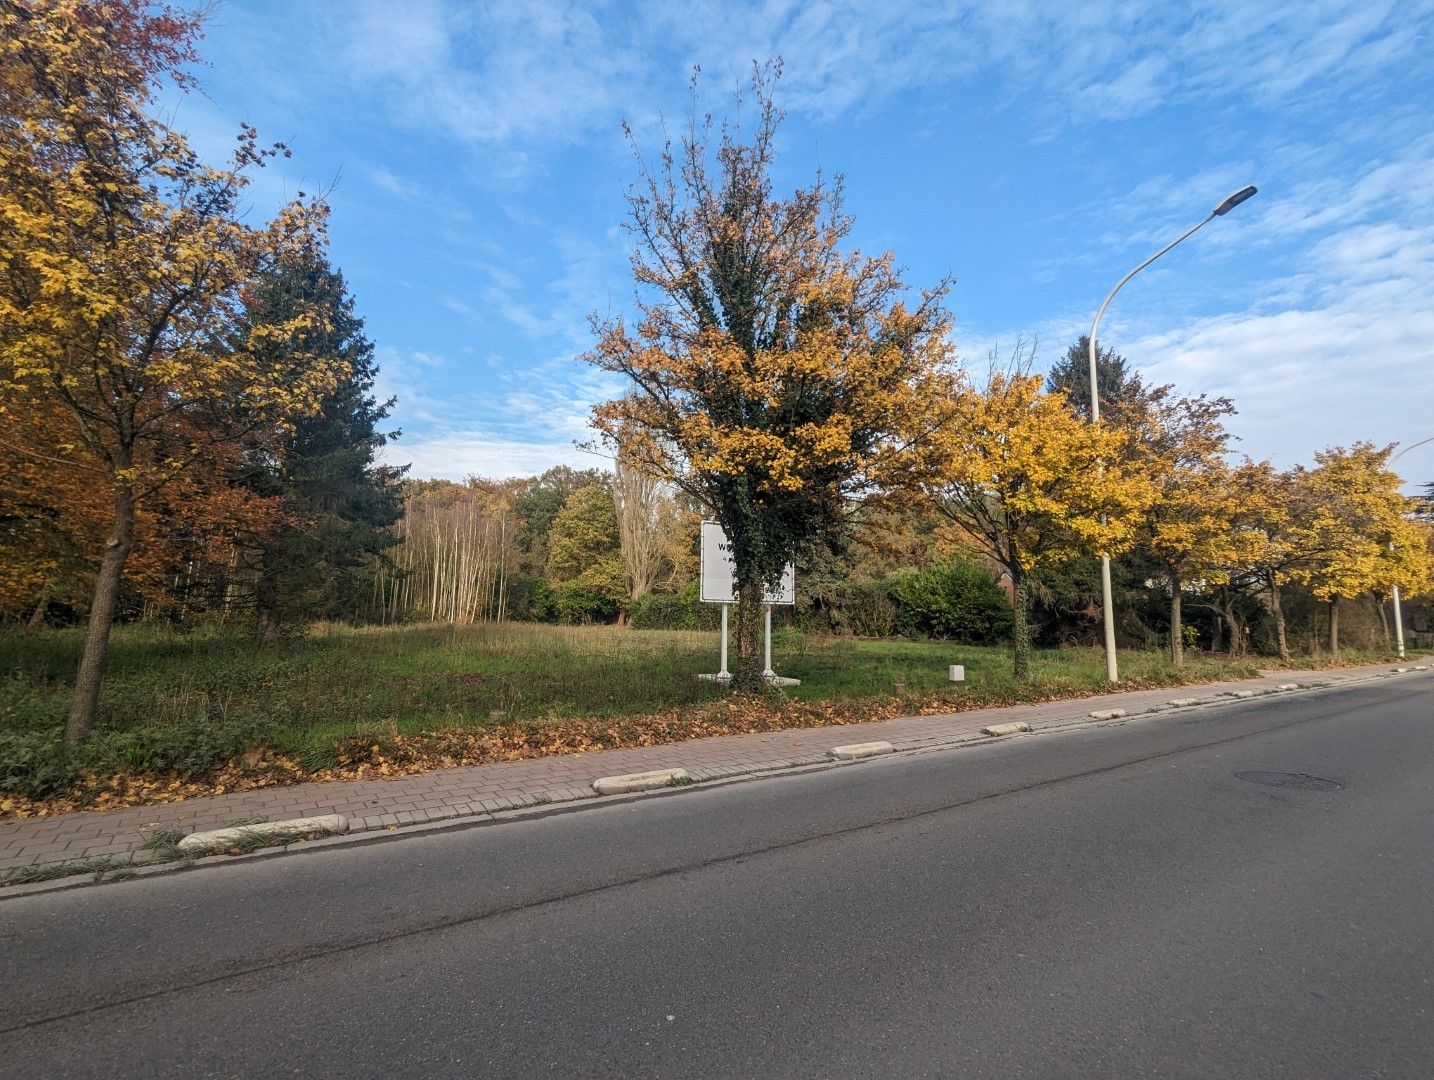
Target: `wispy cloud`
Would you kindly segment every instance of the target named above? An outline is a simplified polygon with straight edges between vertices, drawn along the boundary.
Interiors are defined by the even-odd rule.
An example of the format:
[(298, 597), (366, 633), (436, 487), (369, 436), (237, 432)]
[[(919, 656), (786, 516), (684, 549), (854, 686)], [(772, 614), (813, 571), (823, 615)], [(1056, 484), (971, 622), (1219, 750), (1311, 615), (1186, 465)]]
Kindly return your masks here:
[(544, 141), (565, 141), (597, 118), (613, 119), (617, 88), (637, 74), (639, 55), (605, 24), (601, 10), (583, 3), (511, 2), (477, 5), (421, 0), (398, 5), (367, 0), (348, 9), (334, 24), (362, 76), (386, 84), (398, 113), (411, 124), (437, 129), (467, 140), (488, 143), (535, 138)]
[(414, 200), (422, 195), (422, 187), (415, 182), (403, 179), (384, 168), (371, 169), (369, 175), (374, 185), (382, 190), (403, 200)]
[[(1232, 426), (1242, 437), (1244, 451), (1258, 457), (1271, 455), (1284, 465), (1307, 460), (1317, 448), (1367, 439), (1379, 442), (1416, 439), (1434, 433), (1428, 418), (1434, 415), (1434, 387), (1425, 376), (1434, 364), (1434, 226), (1355, 225), (1323, 239), (1308, 250), (1310, 294), (1305, 304), (1266, 311), (1238, 313), (1193, 320), (1164, 333), (1133, 336), (1121, 351), (1141, 359), (1156, 380), (1173, 382), (1186, 390), (1232, 395), (1242, 411)], [(1434, 469), (1427, 465), (1425, 479), (1434, 479)], [(1407, 465), (1420, 464), (1412, 453)]]
[(1417, 58), (1430, 4), (1312, 0), (1255, 6), (1230, 0), (1151, 6), (1112, 2), (935, 5), (909, 0), (878, 5), (852, 0), (805, 5), (781, 2), (748, 5), (739, 12), (717, 0), (678, 5), (652, 0), (632, 6), (565, 0), (513, 0), (479, 6), (448, 0), (417, 0), (401, 5), (364, 0), (329, 22), (359, 78), (386, 86), (385, 98), (405, 122), (481, 143), (564, 143), (583, 138), (594, 125), (608, 131), (619, 117), (649, 118), (662, 103), (681, 107), (685, 74), (696, 65), (719, 93), (745, 80), (753, 61), (785, 57), (784, 103), (791, 109), (826, 119), (866, 111), (913, 87), (956, 86), (978, 74), (999, 79), (1009, 94), (1027, 96), (1068, 123), (1141, 116), (1171, 101), (1257, 95), (1272, 103), (1338, 98), (1385, 66)]
[(390, 464), (410, 464), (409, 475), (421, 478), (440, 478), (460, 482), (471, 476), (498, 478), (536, 475), (556, 465), (568, 465), (579, 468), (603, 466), (603, 460), (582, 452), (570, 442), (505, 440), (459, 431), (411, 440), (407, 439), (384, 449), (383, 459)]

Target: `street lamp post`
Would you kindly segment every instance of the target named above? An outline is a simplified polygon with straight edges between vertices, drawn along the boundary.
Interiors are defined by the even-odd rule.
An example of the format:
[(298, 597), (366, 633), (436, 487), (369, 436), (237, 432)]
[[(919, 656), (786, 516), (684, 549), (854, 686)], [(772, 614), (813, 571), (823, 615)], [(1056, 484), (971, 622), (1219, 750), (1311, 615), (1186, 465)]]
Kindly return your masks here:
[[(1406, 659), (1405, 643), (1402, 620), (1401, 600), (1398, 582), (1392, 584), (1391, 594), (1395, 625), (1397, 654), (1400, 660)], [(1421, 446), (1434, 441), (1434, 437), (1429, 437), (1408, 446), (1396, 453), (1390, 460), (1390, 466), (1407, 452)], [(1395, 548), (1392, 538), (1389, 545), (1391, 553)]]
[[(1100, 421), (1097, 370), (1097, 330), (1106, 309), (1119, 290), (1139, 272), (1193, 234), (1214, 218), (1223, 216), (1232, 209), (1256, 194), (1256, 186), (1247, 186), (1232, 194), (1215, 207), (1208, 216), (1127, 273), (1109, 292), (1096, 314), (1088, 341), (1092, 423), (1098, 425)], [(1112, 683), (1118, 682), (1118, 672), (1110, 565), (1109, 555), (1103, 552), (1101, 556), (1101, 585), (1106, 659), (1108, 680)]]

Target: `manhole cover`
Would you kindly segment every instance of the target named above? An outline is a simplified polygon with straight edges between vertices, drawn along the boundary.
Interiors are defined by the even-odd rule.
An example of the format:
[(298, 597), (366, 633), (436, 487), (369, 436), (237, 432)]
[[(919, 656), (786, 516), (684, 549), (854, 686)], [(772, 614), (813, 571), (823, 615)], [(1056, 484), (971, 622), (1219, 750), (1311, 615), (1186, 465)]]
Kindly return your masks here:
[(1247, 771), (1235, 773), (1236, 778), (1249, 782), (1269, 786), (1288, 789), (1316, 791), (1335, 791), (1343, 789), (1343, 785), (1335, 781), (1299, 773), (1264, 771)]

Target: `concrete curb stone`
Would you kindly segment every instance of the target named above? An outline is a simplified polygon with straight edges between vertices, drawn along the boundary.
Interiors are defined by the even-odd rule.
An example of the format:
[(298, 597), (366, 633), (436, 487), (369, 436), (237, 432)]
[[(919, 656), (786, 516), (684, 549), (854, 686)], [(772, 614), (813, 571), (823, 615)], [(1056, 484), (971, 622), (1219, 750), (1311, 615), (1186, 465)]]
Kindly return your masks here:
[(981, 729), (981, 734), (992, 737), (997, 737), (1012, 734), (1030, 732), (1034, 730), (1030, 724), (1022, 722), (1007, 723), (991, 725)]
[(591, 785), (594, 791), (601, 795), (621, 794), (649, 790), (686, 783), (692, 783), (693, 779), (686, 769), (678, 767), (637, 773), (605, 777), (594, 780)]
[(896, 749), (890, 741), (874, 741), (865, 743), (840, 745), (831, 748), (830, 753), (833, 758), (846, 761), (857, 760), (873, 756), (893, 753)]
[(348, 820), (342, 815), (334, 814), (241, 826), (192, 833), (179, 840), (176, 846), (183, 852), (192, 855), (224, 850), (249, 841), (267, 841), (316, 833), (333, 835), (346, 833), (349, 828)]

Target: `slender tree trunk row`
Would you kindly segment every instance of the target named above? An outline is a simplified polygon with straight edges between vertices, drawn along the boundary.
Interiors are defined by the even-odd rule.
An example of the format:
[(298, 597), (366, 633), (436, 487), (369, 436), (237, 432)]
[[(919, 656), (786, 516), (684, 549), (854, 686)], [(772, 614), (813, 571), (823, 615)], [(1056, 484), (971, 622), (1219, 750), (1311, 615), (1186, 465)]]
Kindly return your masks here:
[(504, 506), (492, 506), (479, 499), (464, 499), (435, 505), (420, 497), (408, 500), (404, 517), (396, 528), (400, 540), (393, 552), (394, 572), (382, 574), (376, 588), (381, 621), (388, 622), (414, 617), (456, 625), (503, 619), (507, 617), (510, 573), (515, 556), (509, 510)]

